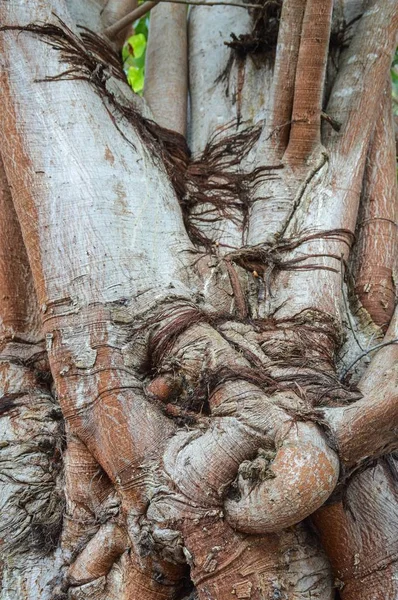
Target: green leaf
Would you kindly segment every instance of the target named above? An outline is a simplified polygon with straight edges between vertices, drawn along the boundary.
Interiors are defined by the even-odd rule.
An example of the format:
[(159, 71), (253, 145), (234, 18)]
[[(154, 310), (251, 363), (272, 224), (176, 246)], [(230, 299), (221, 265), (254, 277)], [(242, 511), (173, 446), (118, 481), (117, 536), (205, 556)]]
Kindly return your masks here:
[(140, 34), (140, 33), (144, 35), (147, 40), (148, 36), (149, 18), (149, 14), (145, 15), (134, 24), (134, 30), (136, 34)]
[(144, 69), (145, 65), (145, 54), (144, 54), (140, 57), (135, 59), (135, 66), (139, 67)]
[(129, 84), (133, 89), (135, 93), (142, 94), (144, 85), (145, 67), (145, 58), (148, 34), (149, 18), (149, 13), (134, 23), (134, 34), (127, 39), (123, 47), (122, 51), (123, 67)]
[(139, 68), (134, 66), (130, 66), (127, 72), (127, 79), (129, 84), (132, 88), (135, 93), (142, 93), (144, 86), (144, 72), (143, 68)]
[(145, 52), (147, 43), (145, 35), (142, 33), (133, 35), (128, 38), (123, 46), (122, 53), (122, 58), (124, 63), (127, 60), (129, 56), (133, 56), (139, 58), (143, 56)]
[(144, 53), (146, 48), (146, 39), (144, 34), (140, 33), (129, 37), (127, 41), (127, 45), (131, 47), (133, 56), (137, 58), (141, 57)]

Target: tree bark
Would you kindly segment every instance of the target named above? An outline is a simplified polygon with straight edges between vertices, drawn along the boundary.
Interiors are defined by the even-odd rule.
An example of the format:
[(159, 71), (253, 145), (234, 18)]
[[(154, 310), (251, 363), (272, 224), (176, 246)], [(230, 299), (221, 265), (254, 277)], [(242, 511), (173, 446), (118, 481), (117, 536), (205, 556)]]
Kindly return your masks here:
[[(201, 600), (251, 599), (334, 600), (337, 587), (343, 600), (362, 598), (393, 600), (396, 595), (396, 471), (397, 425), (395, 368), (397, 315), (393, 316), (397, 193), (387, 72), (396, 42), (398, 10), (395, 0), (371, 0), (361, 18), (359, 3), (346, 2), (338, 9), (330, 0), (265, 3), (261, 11), (231, 6), (199, 6), (187, 12), (185, 6), (158, 5), (151, 18), (144, 100), (135, 97), (127, 86), (116, 54), (102, 33), (132, 8), (132, 3), (27, 2), (12, 0), (0, 4), (1, 99), (0, 132), (4, 168), (1, 172), (0, 240), (2, 392), (0, 403), (0, 458), (5, 457), (1, 531), (13, 534), (2, 549), (3, 575), (1, 598), (41, 599), (180, 600), (193, 592)], [(350, 383), (340, 357), (347, 328), (353, 341), (362, 322), (344, 296), (351, 282), (342, 280), (347, 264), (353, 264), (357, 299), (372, 326), (362, 327), (360, 338), (372, 344), (370, 332), (388, 330), (362, 377)], [(357, 20), (349, 46), (331, 49), (341, 11)], [(335, 81), (327, 81), (330, 56), (337, 61)], [(10, 480), (8, 463), (23, 473)], [(39, 548), (36, 537), (50, 540)]]

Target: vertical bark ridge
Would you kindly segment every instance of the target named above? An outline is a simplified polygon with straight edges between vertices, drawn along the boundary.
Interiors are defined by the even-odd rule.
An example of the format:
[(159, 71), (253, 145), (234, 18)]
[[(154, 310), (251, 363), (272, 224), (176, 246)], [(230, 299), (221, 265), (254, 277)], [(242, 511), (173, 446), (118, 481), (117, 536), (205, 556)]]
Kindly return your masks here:
[(296, 72), (291, 126), (288, 146), (286, 151), (285, 158), (291, 164), (304, 165), (306, 161), (320, 145), (320, 138), (321, 116), (327, 60), (331, 27), (333, 0), (307, 0), (303, 22)]
[[(47, 598), (46, 586), (55, 573), (53, 551), (57, 544), (61, 527), (63, 506), (60, 487), (62, 440), (61, 413), (50, 392), (51, 378), (39, 323), (38, 306), (28, 261), (2, 161), (0, 157), (0, 407), (0, 471), (1, 493), (0, 532), (0, 552), (3, 574), (2, 597), (12, 590), (16, 594), (23, 593), (24, 586), (28, 586), (30, 598), (40, 597)], [(34, 564), (38, 565), (39, 574), (33, 575)]]
[(396, 294), (394, 279), (394, 269), (396, 261), (397, 239), (398, 193), (396, 170), (396, 154), (392, 107), (391, 81), (388, 81), (382, 102), (382, 106), (368, 154), (364, 178), (364, 186), (362, 196), (363, 207), (360, 213), (358, 229), (358, 245), (356, 249), (354, 267), (355, 291), (361, 303), (376, 324), (386, 330), (394, 310)]
[[(284, 229), (284, 236), (305, 236), (306, 232), (319, 231), (319, 241), (304, 242), (299, 249), (286, 257), (291, 259), (308, 256), (319, 269), (318, 276), (304, 283), (301, 271), (281, 274), (275, 284), (278, 289), (270, 303), (270, 310), (278, 310), (278, 317), (290, 315), (289, 303), (293, 304), (295, 311), (313, 307), (333, 315), (337, 323), (341, 322), (341, 268), (339, 262), (348, 258), (355, 230), (367, 150), (374, 127), (373, 116), (382, 96), (393, 50), (398, 22), (398, 9), (396, 3), (387, 0), (382, 9), (378, 6), (371, 6), (363, 16), (350, 50), (336, 80), (332, 93), (331, 105), (340, 110), (340, 98), (346, 111), (339, 115), (344, 117), (342, 131), (336, 134), (330, 143), (330, 158), (323, 153), (313, 167), (311, 176), (305, 181)], [(328, 230), (345, 232), (339, 241), (331, 238), (322, 240), (322, 233)], [(367, 96), (363, 91), (372, 85), (380, 93)], [(355, 84), (359, 66), (364, 58), (364, 66), (360, 66), (361, 84)]]
[(117, 513), (119, 507), (117, 498), (112, 494), (113, 490), (112, 484), (95, 459), (82, 442), (75, 436), (70, 434), (67, 439), (67, 448), (64, 454), (66, 506), (62, 536), (62, 549), (65, 560), (69, 562), (75, 558), (77, 554), (97, 532), (101, 523), (109, 519), (112, 515), (112, 510)]
[(291, 122), (297, 66), (300, 44), (300, 39), (305, 8), (306, 0), (285, 0), (282, 5), (275, 62), (274, 67), (270, 105), (270, 112), (268, 121), (265, 125), (258, 146), (258, 160), (263, 160), (263, 154), (269, 161), (269, 156), (281, 158), (288, 144)]
[(0, 282), (2, 293), (0, 333), (3, 342), (14, 337), (23, 337), (26, 342), (34, 342), (42, 339), (41, 327), (40, 323), (38, 305), (28, 260), (20, 229), (12, 202), (11, 195), (2, 160), (0, 155), (0, 237), (1, 241), (0, 254)]
[(188, 77), (187, 24), (187, 10), (185, 5), (176, 5), (165, 3), (161, 3), (152, 10), (150, 24), (146, 56), (144, 96), (153, 114), (155, 120), (159, 125), (185, 136), (187, 125)]
[[(282, 10), (278, 36), (278, 43), (272, 79), (269, 105), (265, 117), (265, 124), (257, 146), (256, 155), (257, 164), (263, 165), (278, 163), (282, 158), (287, 146), (290, 133), (296, 76), (296, 72), (306, 0), (285, 0), (282, 5)], [(267, 183), (259, 184), (254, 190), (248, 219), (246, 225), (245, 242), (250, 245), (273, 243), (281, 228), (281, 222), (291, 209), (296, 188), (299, 184), (297, 177), (291, 173), (288, 165), (284, 164), (283, 175), (277, 176), (272, 184)], [(264, 86), (269, 82), (265, 81)]]
[[(398, 25), (398, 9), (396, 3), (392, 0), (383, 0), (383, 2), (370, 2), (359, 23), (353, 40), (348, 51), (344, 55), (336, 80), (333, 87), (327, 109), (327, 113), (341, 125), (340, 132), (333, 131), (327, 146), (334, 155), (343, 157), (344, 160), (351, 156), (364, 163), (364, 155), (367, 151), (370, 137), (374, 129), (374, 117), (378, 112), (380, 101), (384, 93), (385, 85), (396, 44), (396, 33)], [(369, 95), (365, 92), (371, 86), (377, 93)]]

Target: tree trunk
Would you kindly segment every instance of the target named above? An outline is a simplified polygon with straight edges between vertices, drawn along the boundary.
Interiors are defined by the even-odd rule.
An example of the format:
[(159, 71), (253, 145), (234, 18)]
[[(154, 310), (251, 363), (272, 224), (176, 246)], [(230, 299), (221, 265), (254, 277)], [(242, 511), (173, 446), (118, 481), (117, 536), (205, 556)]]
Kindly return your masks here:
[(389, 69), (398, 31), (398, 7), (395, 0), (276, 0), (257, 7), (214, 5), (191, 7), (162, 3), (152, 9), (144, 98), (136, 97), (126, 84), (117, 51), (125, 34), (107, 40), (104, 31), (125, 31), (115, 23), (135, 7), (135, 2), (56, 0), (52, 2), (0, 1), (1, 100), (0, 293), (0, 357), (1, 599), (142, 600), (270, 600), (394, 600), (398, 596), (397, 365), (398, 315), (395, 306), (396, 225), (398, 201)]

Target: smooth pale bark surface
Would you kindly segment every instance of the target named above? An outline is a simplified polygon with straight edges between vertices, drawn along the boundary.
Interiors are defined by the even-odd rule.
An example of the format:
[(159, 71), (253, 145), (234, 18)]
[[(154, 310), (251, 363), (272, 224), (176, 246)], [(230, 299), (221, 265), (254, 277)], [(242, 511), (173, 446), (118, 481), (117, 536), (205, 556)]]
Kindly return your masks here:
[[(21, 196), (19, 219), (24, 223), (34, 218), (36, 235), (46, 232), (45, 238), (25, 240), (35, 254), (34, 265), (48, 270), (35, 276), (44, 282), (37, 290), (43, 310), (52, 303), (61, 301), (79, 306), (95, 302), (115, 301), (121, 298), (138, 297), (145, 288), (165, 287), (175, 280), (176, 260), (190, 244), (183, 232), (181, 215), (171, 187), (161, 172), (151, 168), (151, 155), (131, 127), (126, 130), (126, 141), (115, 135), (115, 127), (101, 100), (93, 95), (86, 83), (62, 81), (55, 85), (31, 82), (31, 87), (18, 75), (27, 66), (30, 55), (40, 53), (33, 78), (38, 79), (56, 74), (62, 69), (57, 54), (35, 37), (24, 35), (12, 49), (5, 47), (3, 53), (12, 54), (14, 76), (6, 84), (18, 100), (18, 106), (29, 108), (19, 113), (17, 107), (5, 107), (7, 125), (21, 141), (18, 145), (25, 150), (25, 162), (34, 157), (35, 169), (26, 169)], [(16, 4), (15, 22), (25, 23), (50, 17)], [(166, 234), (171, 241), (167, 254), (157, 240)], [(53, 265), (41, 259), (50, 247), (55, 251)], [(142, 268), (143, 263), (159, 265), (159, 271), (156, 275)], [(22, 199), (22, 193), (41, 198), (36, 209), (28, 197)], [(15, 138), (5, 143), (4, 154), (10, 154)], [(4, 34), (5, 43), (15, 44), (13, 34)], [(46, 112), (46, 119), (38, 121), (37, 116)], [(146, 169), (151, 169), (151, 177), (146, 177)], [(44, 139), (52, 140), (47, 147)], [(47, 204), (42, 198), (42, 193), (48, 199)], [(109, 195), (109, 199), (104, 197), (104, 189)], [(138, 149), (138, 153), (133, 150), (133, 143)], [(66, 158), (69, 169), (64, 168)], [(52, 248), (54, 241), (58, 249)]]
[[(190, 103), (190, 121), (188, 137), (193, 154), (198, 154), (203, 151), (207, 142), (212, 134), (237, 118), (237, 108), (238, 66), (234, 64), (230, 73), (227, 68), (230, 52), (224, 41), (228, 40), (231, 32), (238, 36), (247, 32), (250, 26), (250, 17), (246, 12), (236, 7), (225, 7), (217, 6), (210, 9), (206, 7), (193, 7), (189, 16), (189, 74), (191, 98)], [(221, 76), (226, 69), (226, 80), (221, 86), (217, 82), (217, 78)], [(263, 92), (258, 104), (262, 106), (265, 99)], [(243, 117), (244, 122), (250, 117), (245, 113)], [(256, 115), (260, 116), (254, 109), (252, 118)], [(239, 70), (246, 69), (244, 64)]]
[(104, 0), (88, 0), (84, 2), (80, 2), (76, 0), (67, 0), (66, 4), (76, 23), (87, 27), (93, 31), (99, 33), (102, 29), (101, 13), (103, 10), (105, 4)]
[(146, 56), (144, 97), (153, 113), (156, 122), (166, 128), (185, 135), (187, 126), (188, 78), (187, 25), (187, 6), (164, 3), (157, 6), (152, 10), (151, 15)]

